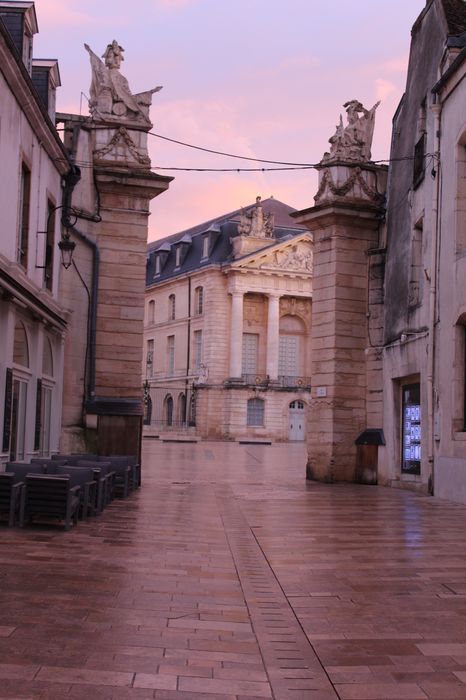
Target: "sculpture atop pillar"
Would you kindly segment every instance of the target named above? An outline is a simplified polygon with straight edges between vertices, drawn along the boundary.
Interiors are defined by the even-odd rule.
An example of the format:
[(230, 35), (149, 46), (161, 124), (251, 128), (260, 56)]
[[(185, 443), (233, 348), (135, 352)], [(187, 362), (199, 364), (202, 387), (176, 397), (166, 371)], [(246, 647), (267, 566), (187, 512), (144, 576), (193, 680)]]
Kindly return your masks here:
[(269, 238), (273, 237), (274, 223), (274, 218), (272, 213), (264, 214), (260, 195), (256, 199), (256, 205), (251, 211), (247, 212), (241, 211), (240, 222), (238, 225), (238, 233), (242, 236), (249, 236), (257, 238)]
[(123, 122), (125, 121), (138, 122), (150, 127), (149, 109), (152, 101), (152, 95), (162, 89), (162, 85), (145, 92), (136, 94), (131, 92), (127, 79), (120, 72), (121, 63), (124, 59), (123, 53), (124, 49), (115, 40), (108, 45), (103, 56), (105, 63), (93, 52), (87, 44), (84, 45), (90, 56), (92, 75), (89, 106), (92, 118), (97, 119)]
[(331, 147), (330, 152), (325, 153), (322, 160), (323, 165), (337, 161), (366, 163), (370, 161), (375, 119), (375, 112), (381, 102), (377, 102), (370, 110), (365, 109), (361, 102), (354, 100), (345, 103), (348, 125), (344, 127), (342, 115), (340, 113), (340, 122), (335, 133), (329, 140)]

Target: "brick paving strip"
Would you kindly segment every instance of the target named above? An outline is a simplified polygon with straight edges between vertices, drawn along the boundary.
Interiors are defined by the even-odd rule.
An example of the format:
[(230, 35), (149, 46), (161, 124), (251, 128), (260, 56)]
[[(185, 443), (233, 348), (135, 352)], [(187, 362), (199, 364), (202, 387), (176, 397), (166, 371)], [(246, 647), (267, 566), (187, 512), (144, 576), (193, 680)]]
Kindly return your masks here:
[(235, 564), (253, 627), (265, 665), (275, 700), (334, 700), (338, 698), (309, 641), (300, 625), (239, 506), (226, 486), (216, 489), (217, 501), (225, 532)]

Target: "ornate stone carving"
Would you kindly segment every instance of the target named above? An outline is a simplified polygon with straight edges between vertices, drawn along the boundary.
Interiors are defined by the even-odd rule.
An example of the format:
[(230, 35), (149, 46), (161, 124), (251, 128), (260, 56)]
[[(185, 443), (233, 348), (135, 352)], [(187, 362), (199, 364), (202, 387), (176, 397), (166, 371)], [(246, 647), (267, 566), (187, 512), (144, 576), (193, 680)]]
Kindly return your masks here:
[(288, 315), (293, 316), (298, 316), (305, 320), (308, 325), (310, 321), (311, 311), (311, 302), (306, 300), (294, 297), (282, 297), (280, 300), (280, 316), (284, 316)]
[(298, 245), (294, 245), (291, 249), (280, 250), (275, 252), (272, 258), (265, 261), (259, 265), (260, 270), (268, 268), (312, 273), (313, 269), (313, 256), (312, 251), (304, 249)]
[(248, 325), (253, 325), (262, 324), (264, 321), (264, 302), (262, 298), (252, 297), (254, 296), (249, 296), (244, 298), (244, 319)]
[(130, 156), (140, 164), (146, 166), (150, 167), (150, 157), (143, 151), (139, 150), (125, 127), (120, 127), (113, 135), (110, 141), (106, 146), (94, 151), (94, 157), (97, 159), (104, 159), (108, 156), (108, 160), (117, 161), (121, 160), (126, 162), (131, 159)]
[(145, 92), (133, 95), (129, 87), (128, 80), (120, 73), (120, 66), (124, 58), (123, 53), (124, 49), (115, 40), (107, 46), (104, 56), (105, 63), (93, 52), (87, 44), (84, 45), (90, 57), (92, 72), (89, 106), (92, 118), (108, 121), (124, 121), (139, 122), (150, 127), (149, 110), (152, 99), (152, 94), (160, 90), (161, 86)]
[(319, 188), (314, 198), (316, 203), (323, 199), (342, 199), (350, 195), (350, 198), (359, 200), (364, 199), (380, 205), (383, 200), (384, 196), (368, 184), (367, 179), (371, 178), (376, 185), (376, 179), (375, 174), (354, 166), (350, 168), (340, 168), (334, 172), (341, 180), (336, 184), (332, 176), (332, 169), (330, 167), (320, 171), (319, 178)]
[(348, 124), (344, 128), (342, 115), (340, 115), (340, 122), (335, 133), (329, 140), (331, 147), (330, 152), (325, 153), (322, 162), (329, 163), (337, 161), (350, 162), (369, 162), (371, 157), (371, 149), (375, 120), (375, 112), (380, 103), (376, 103), (370, 110), (366, 110), (360, 102), (355, 99), (345, 103)]
[(269, 238), (273, 237), (274, 223), (274, 218), (272, 213), (264, 214), (260, 195), (256, 199), (256, 204), (253, 210), (248, 212), (241, 211), (240, 223), (238, 225), (238, 231), (239, 235), (260, 238)]

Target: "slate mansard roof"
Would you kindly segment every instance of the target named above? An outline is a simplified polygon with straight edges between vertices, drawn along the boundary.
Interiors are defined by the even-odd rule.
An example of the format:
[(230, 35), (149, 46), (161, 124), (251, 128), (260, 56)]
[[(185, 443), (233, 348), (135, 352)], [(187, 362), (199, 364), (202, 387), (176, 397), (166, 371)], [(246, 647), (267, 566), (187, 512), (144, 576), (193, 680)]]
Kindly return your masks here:
[[(225, 264), (233, 261), (231, 239), (239, 234), (237, 229), (242, 209), (238, 209), (183, 231), (153, 242), (147, 247), (146, 286), (150, 286), (214, 264), (218, 265)], [(265, 214), (273, 213), (274, 217), (274, 237), (264, 239), (264, 248), (275, 245), (280, 242), (304, 233), (308, 230), (297, 225), (290, 215), (297, 210), (271, 197), (261, 202)], [(185, 243), (187, 248), (186, 254), (180, 266), (175, 271), (175, 249), (177, 243)], [(202, 258), (204, 234), (208, 232), (213, 232), (211, 248), (207, 259)], [(162, 265), (160, 274), (155, 278), (155, 259), (157, 252), (165, 253), (165, 259)], [(249, 212), (255, 208), (255, 203), (243, 208), (243, 212)]]

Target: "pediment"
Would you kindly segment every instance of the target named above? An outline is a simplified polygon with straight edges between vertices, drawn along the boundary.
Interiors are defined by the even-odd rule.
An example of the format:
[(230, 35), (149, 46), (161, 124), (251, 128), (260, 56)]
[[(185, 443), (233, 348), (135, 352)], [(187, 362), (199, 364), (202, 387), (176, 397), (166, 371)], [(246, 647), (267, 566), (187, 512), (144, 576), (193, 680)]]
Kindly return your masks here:
[(296, 237), (266, 250), (262, 252), (258, 252), (234, 264), (235, 268), (270, 271), (284, 271), (292, 273), (311, 275), (313, 271), (313, 246), (308, 233), (302, 236)]

